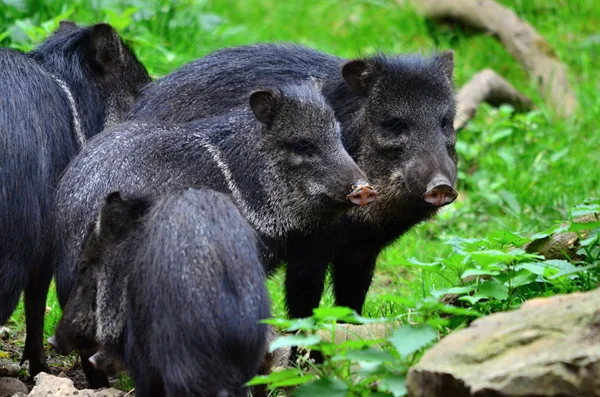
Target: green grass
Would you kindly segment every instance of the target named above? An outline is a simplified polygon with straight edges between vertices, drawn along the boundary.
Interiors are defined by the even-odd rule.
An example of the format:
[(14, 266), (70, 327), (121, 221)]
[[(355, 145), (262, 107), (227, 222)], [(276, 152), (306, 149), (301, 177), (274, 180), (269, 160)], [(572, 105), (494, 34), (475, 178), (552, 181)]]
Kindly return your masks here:
[[(415, 257), (424, 262), (445, 256), (452, 250), (445, 242), (454, 237), (484, 237), (497, 230), (532, 232), (544, 229), (567, 217), (569, 208), (589, 197), (600, 197), (600, 163), (598, 118), (600, 114), (600, 35), (596, 32), (600, 22), (600, 9), (594, 0), (501, 0), (533, 25), (545, 37), (561, 59), (570, 66), (570, 78), (581, 104), (578, 114), (570, 120), (560, 120), (545, 106), (534, 84), (520, 66), (492, 36), (465, 31), (457, 26), (436, 25), (418, 16), (411, 10), (398, 7), (390, 0), (305, 1), (255, 0), (113, 1), (11, 0), (0, 5), (0, 37), (3, 45), (31, 48), (58, 24), (57, 14), (81, 23), (93, 23), (103, 20), (113, 24), (132, 45), (153, 76), (158, 77), (217, 48), (266, 41), (294, 41), (345, 57), (368, 54), (378, 50), (394, 53), (452, 48), (455, 52), (457, 88), (482, 68), (492, 67), (534, 100), (538, 112), (515, 120), (505, 112), (484, 106), (468, 128), (459, 134), (460, 176), (460, 199), (431, 222), (416, 227), (380, 255), (376, 277), (365, 307), (366, 316), (376, 316), (405, 311), (405, 307), (379, 299), (384, 293), (418, 299), (430, 296), (430, 291), (454, 284), (458, 278), (455, 271), (432, 273), (407, 265), (407, 258)], [(283, 315), (281, 280), (279, 275), (269, 282), (276, 315)], [(47, 304), (53, 308), (47, 320), (46, 332), (50, 334), (59, 313), (53, 293)], [(20, 308), (13, 317), (16, 324), (23, 323)], [(331, 295), (323, 296), (323, 304), (332, 305)]]

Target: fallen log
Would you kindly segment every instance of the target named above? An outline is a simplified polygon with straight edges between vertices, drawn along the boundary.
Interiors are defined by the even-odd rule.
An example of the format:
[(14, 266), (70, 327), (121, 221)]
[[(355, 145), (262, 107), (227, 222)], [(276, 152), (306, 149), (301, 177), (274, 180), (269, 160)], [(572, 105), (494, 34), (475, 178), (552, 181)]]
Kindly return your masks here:
[(477, 109), (481, 103), (486, 102), (493, 106), (498, 106), (502, 104), (509, 104), (514, 107), (516, 111), (525, 111), (530, 110), (533, 106), (532, 100), (522, 94), (518, 91), (507, 81), (491, 69), (484, 69), (473, 76), (471, 80), (462, 87), (457, 96), (457, 112), (454, 121), (454, 128), (458, 131), (465, 127), (468, 122), (475, 116)]
[(566, 117), (571, 116), (579, 105), (576, 96), (569, 82), (567, 66), (560, 61), (554, 51), (543, 37), (536, 32), (532, 25), (518, 17), (514, 11), (492, 0), (396, 0), (397, 4), (404, 6), (409, 5), (415, 8), (420, 15), (433, 20), (453, 20), (475, 29), (488, 33), (498, 38), (506, 49), (522, 66), (535, 81), (544, 100), (558, 115)]

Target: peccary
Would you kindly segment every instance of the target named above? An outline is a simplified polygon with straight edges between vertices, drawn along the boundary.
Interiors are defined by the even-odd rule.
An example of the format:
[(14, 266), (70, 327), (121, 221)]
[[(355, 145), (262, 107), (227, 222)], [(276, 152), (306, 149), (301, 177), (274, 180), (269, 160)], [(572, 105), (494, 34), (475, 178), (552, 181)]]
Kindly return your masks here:
[(16, 307), (21, 291), (25, 289), (25, 301), (27, 333), (22, 361), (29, 360), (31, 376), (43, 371), (49, 372), (44, 353), (42, 338), (47, 293), (52, 275), (52, 267), (49, 257), (51, 241), (49, 235), (50, 227), (51, 196), (62, 172), (70, 160), (85, 143), (86, 139), (98, 133), (103, 127), (120, 118), (128, 111), (141, 87), (150, 82), (149, 75), (111, 26), (105, 24), (83, 27), (64, 21), (56, 32), (36, 49), (27, 53), (9, 49), (0, 49), (0, 229), (0, 325), (6, 322)]
[(344, 149), (340, 139), (340, 130), (332, 110), (311, 83), (255, 91), (247, 96), (247, 104), (226, 114), (181, 125), (150, 123), (126, 123), (105, 131), (90, 141), (66, 169), (57, 189), (53, 208), (55, 243), (54, 255), (57, 290), (60, 303), (64, 307), (73, 282), (74, 266), (87, 226), (100, 204), (101, 197), (114, 190), (121, 190), (125, 196), (136, 194), (155, 194), (171, 189), (187, 187), (208, 187), (230, 195), (242, 214), (261, 237), (261, 258), (265, 264), (278, 260), (294, 241), (296, 235), (319, 227), (319, 223), (336, 216), (354, 204), (363, 205), (370, 201), (375, 192), (369, 188), (364, 175)]
[[(59, 352), (65, 354), (73, 348), (82, 348), (80, 333), (90, 335), (90, 329), (95, 329), (95, 341), (111, 356), (121, 358), (134, 378), (136, 396), (246, 396), (243, 385), (255, 375), (264, 356), (268, 327), (258, 321), (270, 317), (269, 300), (265, 282), (265, 273), (259, 257), (255, 233), (226, 195), (207, 189), (186, 189), (169, 192), (156, 197), (134, 197), (124, 201), (117, 191), (109, 195), (84, 243), (75, 284), (52, 341)], [(95, 284), (95, 300), (89, 302), (89, 284)]]
[(381, 250), (415, 225), (433, 216), (439, 208), (454, 201), (457, 195), (455, 190), (457, 157), (455, 149), (456, 134), (453, 125), (455, 106), (452, 81), (454, 64), (452, 51), (437, 53), (427, 57), (414, 54), (390, 56), (380, 54), (350, 61), (300, 46), (285, 44), (258, 44), (220, 50), (186, 65), (145, 88), (128, 116), (129, 120), (184, 122), (216, 114), (243, 102), (242, 93), (254, 85), (313, 80), (321, 84), (323, 92), (341, 125), (343, 144), (379, 193), (377, 201), (365, 208), (353, 208), (327, 231), (296, 244), (287, 256), (286, 296), (289, 314), (293, 317), (310, 316), (320, 300), (327, 268), (331, 263), (334, 294), (337, 305), (350, 307), (360, 313), (371, 282), (377, 256)]

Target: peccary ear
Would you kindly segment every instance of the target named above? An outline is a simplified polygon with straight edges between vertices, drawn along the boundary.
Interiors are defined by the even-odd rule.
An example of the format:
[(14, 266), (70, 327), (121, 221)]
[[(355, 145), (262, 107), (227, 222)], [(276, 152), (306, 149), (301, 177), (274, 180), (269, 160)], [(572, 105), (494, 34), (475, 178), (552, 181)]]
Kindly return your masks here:
[(117, 71), (119, 67), (124, 61), (124, 48), (118, 33), (108, 24), (103, 23), (92, 26), (90, 35), (93, 66), (102, 77), (108, 77)]
[(257, 119), (269, 129), (273, 123), (273, 121), (278, 112), (280, 95), (277, 91), (271, 90), (260, 90), (252, 93), (249, 98), (249, 103), (252, 110)]
[(124, 204), (125, 202), (122, 198), (120, 192), (118, 191), (117, 191), (110, 193), (106, 198), (106, 204)]
[(440, 71), (444, 73), (444, 74), (451, 82), (453, 81), (454, 61), (454, 56), (452, 50), (448, 50), (440, 53), (436, 55), (436, 62), (438, 66)]
[(64, 20), (63, 20), (59, 22), (59, 26), (57, 32), (62, 33), (67, 33), (76, 30), (78, 27), (75, 23), (70, 21)]
[(105, 203), (99, 212), (95, 228), (96, 234), (100, 236), (103, 235), (113, 239), (119, 238), (123, 233), (124, 228), (129, 220), (128, 211), (129, 213), (129, 206), (127, 201), (123, 200), (119, 191), (116, 191), (109, 194), (105, 199)]
[(368, 91), (374, 80), (374, 73), (369, 64), (363, 60), (352, 60), (342, 65), (342, 76), (347, 84), (355, 94), (364, 97), (368, 96)]

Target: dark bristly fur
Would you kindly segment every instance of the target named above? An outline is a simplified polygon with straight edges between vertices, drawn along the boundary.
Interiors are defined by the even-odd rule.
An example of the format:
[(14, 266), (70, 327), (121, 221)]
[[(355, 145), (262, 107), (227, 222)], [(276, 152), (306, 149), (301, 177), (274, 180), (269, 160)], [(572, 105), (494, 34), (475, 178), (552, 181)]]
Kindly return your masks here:
[[(256, 374), (266, 348), (267, 326), (258, 322), (269, 317), (269, 301), (265, 283), (265, 274), (259, 256), (254, 232), (227, 196), (208, 189), (197, 190), (188, 189), (174, 191), (155, 197), (139, 197), (124, 201), (117, 192), (109, 195), (95, 225), (91, 228), (83, 247), (76, 283), (56, 331), (55, 343), (64, 353), (73, 348), (89, 347), (83, 341), (92, 336), (104, 352), (123, 361), (134, 378), (136, 396), (181, 396), (211, 397), (218, 396), (241, 397), (246, 395), (242, 385)], [(89, 283), (97, 285), (95, 296), (89, 294)]]
[(434, 215), (438, 209), (424, 200), (424, 194), (435, 181), (450, 186), (456, 182), (455, 132), (452, 123), (455, 111), (452, 79), (454, 65), (452, 52), (445, 52), (426, 57), (414, 54), (394, 56), (380, 55), (349, 61), (300, 46), (277, 44), (260, 44), (220, 50), (187, 65), (147, 86), (128, 116), (128, 120), (175, 122), (188, 121), (220, 113), (243, 102), (243, 93), (253, 86), (312, 80), (322, 85), (322, 90), (341, 125), (343, 144), (379, 193), (378, 199), (365, 208), (353, 208), (327, 231), (307, 236), (296, 242), (287, 256), (286, 295), (289, 313), (294, 317), (308, 317), (319, 303), (328, 264), (332, 265), (335, 302), (361, 312), (371, 280), (377, 256), (382, 249), (412, 227)]
[(287, 250), (291, 236), (317, 227), (319, 222), (338, 216), (338, 212), (351, 206), (346, 197), (352, 186), (366, 177), (346, 152), (341, 142), (339, 128), (332, 111), (318, 91), (310, 84), (283, 86), (276, 90), (258, 91), (246, 96), (246, 104), (223, 115), (179, 125), (152, 123), (126, 123), (105, 131), (90, 141), (67, 168), (57, 189), (53, 209), (56, 243), (54, 255), (57, 286), (60, 304), (64, 307), (72, 287), (75, 264), (84, 237), (85, 227), (92, 219), (104, 195), (119, 189), (125, 197), (136, 194), (156, 194), (171, 189), (187, 187), (208, 187), (230, 195), (242, 214), (261, 237), (261, 257), (267, 267)]
[(43, 371), (49, 372), (43, 348), (42, 337), (46, 298), (52, 272), (50, 260), (49, 216), (51, 208), (51, 196), (63, 170), (79, 149), (84, 140), (96, 134), (107, 124), (123, 116), (130, 108), (137, 94), (150, 79), (144, 68), (109, 25), (100, 24), (89, 27), (77, 27), (74, 23), (62, 22), (59, 30), (33, 51), (26, 53), (8, 49), (0, 49), (0, 230), (0, 325), (6, 322), (16, 307), (21, 291), (25, 288), (25, 299), (27, 331), (23, 360), (29, 360), (31, 376)]

